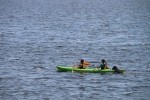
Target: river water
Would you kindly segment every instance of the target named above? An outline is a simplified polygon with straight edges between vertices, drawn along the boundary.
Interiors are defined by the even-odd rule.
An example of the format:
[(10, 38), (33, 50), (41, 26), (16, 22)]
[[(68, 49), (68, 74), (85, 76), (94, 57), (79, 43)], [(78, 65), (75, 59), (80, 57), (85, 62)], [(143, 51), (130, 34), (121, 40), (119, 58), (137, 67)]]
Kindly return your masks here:
[[(149, 100), (150, 98), (150, 5), (150, 0), (0, 0), (0, 100)], [(94, 65), (99, 65), (100, 59), (106, 59), (109, 66), (111, 67), (115, 65), (126, 70), (125, 74), (108, 74), (78, 73), (74, 73), (70, 72), (66, 73), (61, 72), (57, 72), (56, 67), (58, 65), (74, 65), (82, 58), (89, 61), (95, 62)]]

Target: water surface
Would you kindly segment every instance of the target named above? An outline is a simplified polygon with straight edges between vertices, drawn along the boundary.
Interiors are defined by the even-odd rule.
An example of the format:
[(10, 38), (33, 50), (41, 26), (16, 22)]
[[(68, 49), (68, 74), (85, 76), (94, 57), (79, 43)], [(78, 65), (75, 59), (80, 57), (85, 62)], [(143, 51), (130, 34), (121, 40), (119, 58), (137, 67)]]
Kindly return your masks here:
[[(149, 100), (150, 88), (150, 74), (149, 76), (150, 68), (150, 39), (149, 41), (150, 33), (150, 0), (70, 0), (43, 0), (39, 1), (35, 0), (1, 0), (0, 3), (0, 74), (0, 99), (3, 100), (74, 100), (128, 100)], [(56, 65), (74, 65), (82, 58), (91, 61), (95, 61), (94, 65), (98, 65), (101, 59), (106, 59), (110, 67), (116, 65), (126, 70), (125, 74), (103, 74), (105, 75), (88, 73), (60, 73), (56, 71)]]

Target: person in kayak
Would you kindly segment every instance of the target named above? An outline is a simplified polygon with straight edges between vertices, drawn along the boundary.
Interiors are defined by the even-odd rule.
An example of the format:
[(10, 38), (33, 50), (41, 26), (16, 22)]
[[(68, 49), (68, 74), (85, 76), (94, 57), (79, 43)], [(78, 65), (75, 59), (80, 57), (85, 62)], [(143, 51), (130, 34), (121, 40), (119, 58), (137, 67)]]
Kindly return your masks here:
[(109, 69), (109, 67), (108, 67), (106, 62), (105, 59), (102, 59), (101, 61), (101, 65), (98, 67), (101, 68), (102, 70), (105, 69)]
[(86, 67), (87, 67), (91, 64), (89, 62), (85, 61), (82, 59), (80, 61), (80, 65), (79, 63), (78, 68), (83, 69)]

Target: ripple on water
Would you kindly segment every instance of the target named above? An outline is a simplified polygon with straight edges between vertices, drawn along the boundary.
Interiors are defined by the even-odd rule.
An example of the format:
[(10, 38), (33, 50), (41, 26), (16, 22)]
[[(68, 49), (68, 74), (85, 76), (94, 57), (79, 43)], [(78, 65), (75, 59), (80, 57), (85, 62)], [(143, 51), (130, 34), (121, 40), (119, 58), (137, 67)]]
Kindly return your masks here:
[[(3, 100), (38, 100), (36, 99), (45, 100), (95, 100), (133, 100), (131, 99), (140, 100), (149, 100), (150, 88), (149, 84), (150, 80), (149, 68), (150, 44), (149, 38), (150, 36), (150, 31), (148, 27), (150, 22), (149, 19), (150, 14), (149, 12), (150, 4), (149, 0), (144, 0), (144, 2), (140, 0), (111, 0), (108, 2), (105, 0), (93, 0), (95, 1), (87, 0), (52, 0), (36, 1), (32, 0), (20, 1), (18, 0), (7, 2), (9, 0), (0, 0), (0, 50), (0, 98)], [(94, 60), (98, 66), (100, 59), (105, 58), (109, 66), (111, 67), (115, 65), (126, 70), (124, 74), (104, 74), (82, 73), (58, 73), (55, 66), (60, 65), (74, 65), (82, 58), (88, 60)]]

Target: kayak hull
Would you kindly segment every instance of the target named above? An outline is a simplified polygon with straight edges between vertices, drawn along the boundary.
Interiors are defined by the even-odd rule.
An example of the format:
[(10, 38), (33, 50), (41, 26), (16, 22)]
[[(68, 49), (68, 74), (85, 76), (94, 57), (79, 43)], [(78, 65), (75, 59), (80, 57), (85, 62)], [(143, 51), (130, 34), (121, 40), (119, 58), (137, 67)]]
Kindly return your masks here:
[[(59, 72), (78, 72), (83, 73), (81, 72), (92, 73), (115, 73), (115, 71), (110, 69), (106, 69), (102, 70), (98, 68), (89, 68), (81, 69), (76, 67), (72, 67), (68, 66), (69, 67), (65, 66), (57, 66), (58, 73)], [(122, 73), (125, 71), (121, 69), (121, 71), (120, 69), (121, 73)]]

